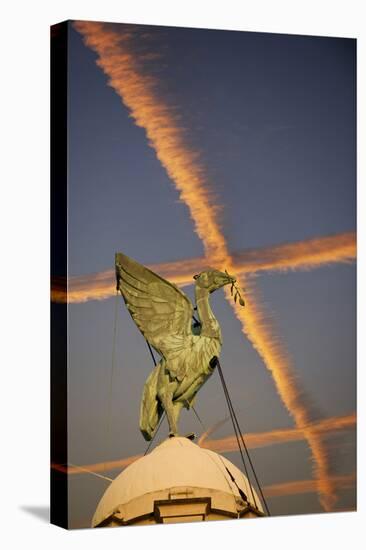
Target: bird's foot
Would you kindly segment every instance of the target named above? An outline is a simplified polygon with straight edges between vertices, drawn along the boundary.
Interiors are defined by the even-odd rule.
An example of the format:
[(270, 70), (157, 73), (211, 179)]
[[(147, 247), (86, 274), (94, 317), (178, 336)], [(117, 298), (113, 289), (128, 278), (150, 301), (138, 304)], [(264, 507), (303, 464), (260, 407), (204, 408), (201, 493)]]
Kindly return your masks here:
[(190, 432), (184, 435), (180, 436), (178, 433), (174, 432), (169, 432), (169, 438), (178, 437), (184, 437), (192, 441), (196, 438), (196, 434), (194, 432)]

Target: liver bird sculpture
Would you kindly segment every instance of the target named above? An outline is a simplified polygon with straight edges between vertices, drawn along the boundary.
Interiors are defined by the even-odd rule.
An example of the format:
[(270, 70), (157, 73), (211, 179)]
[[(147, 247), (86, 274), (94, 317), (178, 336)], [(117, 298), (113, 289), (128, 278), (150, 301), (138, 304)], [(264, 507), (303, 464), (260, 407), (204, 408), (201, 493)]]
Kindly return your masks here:
[[(204, 271), (194, 276), (196, 308), (192, 304), (188, 297), (176, 286), (122, 253), (116, 253), (116, 270), (117, 286), (135, 323), (147, 341), (162, 357), (148, 377), (144, 386), (140, 409), (140, 430), (146, 440), (151, 440), (164, 410), (166, 413), (171, 437), (178, 435), (178, 418), (183, 407), (189, 409), (193, 404), (197, 392), (211, 375), (214, 370), (211, 360), (219, 355), (222, 344), (221, 329), (209, 305), (209, 294), (228, 284), (232, 285), (231, 290), (235, 289), (235, 302), (238, 297), (240, 304), (245, 305), (236, 284), (236, 279), (228, 274), (215, 270)], [(193, 323), (194, 308), (196, 309), (200, 321)]]

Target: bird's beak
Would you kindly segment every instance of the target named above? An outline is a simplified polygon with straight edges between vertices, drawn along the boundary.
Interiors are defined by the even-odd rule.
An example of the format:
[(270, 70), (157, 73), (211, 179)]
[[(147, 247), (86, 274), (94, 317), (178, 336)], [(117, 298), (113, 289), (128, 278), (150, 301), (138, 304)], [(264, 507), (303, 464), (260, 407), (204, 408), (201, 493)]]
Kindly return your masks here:
[(228, 281), (228, 285), (229, 283), (233, 284), (236, 283), (236, 278), (230, 275), (227, 271), (226, 269), (225, 271), (225, 276), (226, 274)]

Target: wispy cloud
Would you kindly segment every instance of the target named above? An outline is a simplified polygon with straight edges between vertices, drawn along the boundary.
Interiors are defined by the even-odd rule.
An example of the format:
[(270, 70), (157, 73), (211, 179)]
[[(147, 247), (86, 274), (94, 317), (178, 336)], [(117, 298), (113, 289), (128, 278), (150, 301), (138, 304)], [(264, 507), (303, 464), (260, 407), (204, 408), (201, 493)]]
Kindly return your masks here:
[[(120, 97), (137, 126), (144, 128), (149, 145), (153, 148), (159, 161), (164, 168), (178, 192), (180, 200), (187, 206), (195, 231), (202, 242), (206, 259), (214, 267), (235, 273), (235, 259), (229, 250), (218, 220), (219, 210), (218, 202), (212, 194), (204, 166), (200, 162), (197, 153), (189, 147), (175, 110), (164, 101), (159, 93), (159, 84), (155, 78), (145, 73), (133, 49), (130, 39), (132, 34), (116, 32), (112, 26), (99, 23), (77, 22), (74, 27), (83, 35), (85, 43), (98, 54), (97, 64), (107, 76), (109, 84)], [(336, 490), (329, 473), (329, 462), (325, 446), (319, 434), (306, 427), (312, 423), (313, 415), (296, 378), (290, 358), (263, 309), (253, 282), (249, 286), (243, 273), (240, 280), (247, 289), (247, 306), (241, 310), (235, 307), (227, 291), (226, 294), (242, 326), (242, 330), (257, 351), (274, 380), (279, 396), (296, 423), (297, 427), (302, 429), (310, 447), (315, 465), (314, 471), (317, 481), (317, 487), (323, 507), (328, 510), (334, 505), (336, 498)]]
[[(356, 236), (354, 232), (348, 232), (335, 235), (282, 244), (270, 247), (245, 250), (241, 252), (232, 254), (233, 271), (237, 274), (254, 274), (260, 272), (276, 271), (285, 272), (299, 270), (309, 270), (336, 263), (348, 263), (354, 261), (356, 256)], [(65, 279), (56, 278), (52, 283), (52, 301), (57, 302), (81, 303), (91, 300), (101, 300), (109, 298), (115, 294), (115, 275), (114, 270), (107, 270), (102, 272), (69, 278), (67, 288)], [(192, 284), (192, 275), (209, 267), (210, 263), (209, 258), (201, 257), (160, 264), (155, 264), (148, 267), (170, 281), (182, 287)]]

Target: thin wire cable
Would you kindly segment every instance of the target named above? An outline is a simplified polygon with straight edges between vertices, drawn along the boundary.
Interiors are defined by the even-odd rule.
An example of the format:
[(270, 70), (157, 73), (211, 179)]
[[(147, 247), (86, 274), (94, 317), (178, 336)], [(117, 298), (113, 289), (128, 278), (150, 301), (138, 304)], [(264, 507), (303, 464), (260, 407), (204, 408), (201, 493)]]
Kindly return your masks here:
[[(233, 404), (231, 404), (234, 417), (236, 423), (239, 431), (240, 436), (251, 467), (255, 480), (259, 490), (261, 496), (268, 515), (269, 516), (271, 515), (270, 514), (268, 506), (262, 490), (261, 485), (258, 478), (253, 464), (248, 450), (241, 430), (239, 425), (235, 411), (232, 405)], [(229, 398), (230, 400), (230, 395)]]
[[(111, 411), (112, 407), (111, 404), (112, 400), (113, 382), (115, 366), (116, 344), (117, 330), (118, 294), (118, 290), (116, 290), (115, 302), (114, 315), (113, 343), (112, 344), (112, 361), (110, 382), (109, 393), (107, 404), (108, 409), (107, 416), (106, 442), (105, 449), (109, 450), (110, 435), (111, 425)], [(106, 469), (106, 460), (104, 463), (104, 472)]]
[(152, 359), (154, 363), (154, 366), (158, 365), (157, 364), (156, 360), (154, 355), (150, 344), (147, 339), (145, 339), (149, 349)]
[(203, 423), (194, 406), (192, 405), (191, 407), (198, 420), (202, 427), (205, 432), (206, 430), (206, 429)]
[(74, 463), (69, 463), (69, 467), (70, 466), (79, 470), (83, 472), (85, 472), (91, 475), (92, 475), (112, 483), (113, 479), (103, 475), (97, 473), (87, 469), (78, 465), (72, 464)]
[[(270, 512), (265, 498), (251, 458), (249, 452), (245, 443), (243, 435), (234, 409), (231, 400), (226, 384), (221, 367), (219, 360), (217, 358), (217, 364), (219, 371), (219, 373), (229, 407), (230, 412), (234, 420), (233, 424), (236, 423), (240, 438), (246, 454), (257, 485), (262, 499), (268, 516), (270, 516)], [(248, 477), (251, 489), (252, 490), (252, 485)], [(254, 499), (253, 491), (252, 495)]]
[(146, 455), (150, 448), (158, 432), (163, 420), (165, 415), (165, 411), (164, 411), (160, 419), (159, 423), (155, 432), (147, 448), (144, 453), (144, 457)]
[[(241, 447), (239, 436), (241, 437), (243, 444), (244, 449), (249, 459), (248, 452), (244, 441), (242, 437), (241, 431), (239, 425), (235, 421), (236, 417), (223, 375), (219, 361), (216, 362), (218, 367), (221, 380), (223, 387), (229, 410), (233, 424), (236, 437), (238, 445), (243, 462), (248, 480), (252, 497), (256, 508), (258, 508), (255, 497), (252, 484), (250, 479), (244, 458)], [(253, 465), (252, 468), (253, 471)]]
[(268, 516), (270, 516), (270, 512), (265, 498), (258, 478), (253, 464), (242, 434), (236, 415), (234, 408), (233, 411), (234, 417), (238, 427), (240, 436), (251, 467), (255, 480), (261, 496), (263, 502)]
[(239, 437), (238, 429), (235, 423), (233, 414), (231, 401), (228, 393), (227, 388), (224, 382), (220, 364), (218, 359), (216, 364), (218, 368), (220, 377), (222, 384), (229, 411), (233, 426), (239, 450), (245, 471), (246, 476), (248, 480), (250, 491), (254, 504), (258, 509), (253, 488), (244, 456), (242, 448)]
[[(144, 453), (144, 457), (146, 455), (150, 448), (158, 432), (163, 420), (165, 415), (165, 410), (162, 415), (156, 430)], [(151, 346), (147, 339), (145, 339), (151, 355), (155, 368), (157, 364), (157, 363)]]

